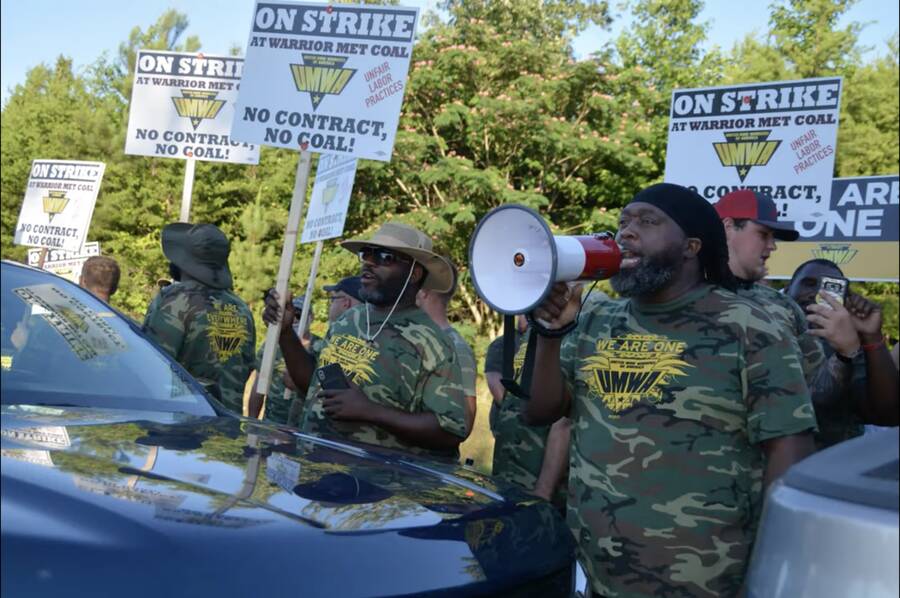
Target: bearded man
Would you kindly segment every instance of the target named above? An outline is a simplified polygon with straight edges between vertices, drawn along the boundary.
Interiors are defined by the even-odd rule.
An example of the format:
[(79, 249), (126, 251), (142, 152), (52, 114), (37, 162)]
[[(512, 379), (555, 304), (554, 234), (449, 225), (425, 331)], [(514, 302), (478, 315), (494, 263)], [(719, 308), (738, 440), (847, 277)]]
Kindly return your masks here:
[(300, 427), (304, 432), (334, 436), (441, 457), (456, 458), (459, 443), (466, 437), (464, 394), (460, 370), (452, 342), (427, 314), (416, 306), (416, 294), (423, 288), (442, 293), (450, 291), (453, 284), (452, 264), (432, 250), (432, 240), (421, 231), (403, 224), (387, 222), (371, 238), (345, 240), (341, 245), (359, 256), (361, 267), (359, 296), (363, 303), (349, 309), (330, 325), (318, 361), (319, 368), (334, 363), (341, 365), (350, 388), (343, 390), (323, 390), (313, 375), (316, 363), (290, 330), (293, 316), (289, 300), (283, 315), (279, 319), (277, 293), (269, 291), (263, 320), (267, 323), (282, 322), (279, 342), (288, 372), (299, 390), (308, 392)]
[(558, 283), (548, 299), (531, 314), (533, 331), (538, 334), (535, 369), (526, 415), (530, 423), (551, 423), (565, 413), (573, 420), (567, 515), (595, 594), (606, 596), (735, 596), (740, 594), (766, 487), (792, 464), (813, 451), (812, 431), (817, 427), (795, 344), (787, 331), (755, 303), (735, 294), (736, 283), (729, 269), (725, 231), (715, 209), (695, 192), (673, 184), (658, 184), (641, 191), (622, 211), (616, 239), (623, 249), (622, 269), (610, 282), (623, 299), (589, 303), (579, 316), (580, 294)]

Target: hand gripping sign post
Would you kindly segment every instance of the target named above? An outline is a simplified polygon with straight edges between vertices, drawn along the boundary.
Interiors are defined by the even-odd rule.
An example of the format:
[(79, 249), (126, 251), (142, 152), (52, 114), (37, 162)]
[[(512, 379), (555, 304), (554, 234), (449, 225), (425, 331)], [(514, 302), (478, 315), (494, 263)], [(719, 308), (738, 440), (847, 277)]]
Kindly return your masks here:
[[(400, 7), (258, 1), (254, 9), (242, 83), (235, 110), (232, 137), (241, 141), (302, 150), (276, 286), (283, 310), (309, 172), (309, 152), (340, 154), (389, 162), (393, 147), (418, 18), (418, 10)], [(262, 394), (268, 388), (279, 326), (269, 326), (256, 389)]]
[[(317, 166), (317, 170), (303, 231), (301, 237), (301, 243), (316, 242), (312, 264), (305, 293), (305, 297), (312, 297), (319, 264), (324, 245), (324, 240), (342, 236), (356, 172), (357, 160), (351, 157), (329, 154), (321, 154)], [(300, 317), (301, 327), (298, 333), (300, 337), (304, 336), (312, 301), (304, 301)], [(285, 388), (283, 398), (289, 401), (291, 389)], [(296, 402), (291, 406), (292, 410), (302, 403)]]
[(43, 249), (38, 261), (38, 267), (42, 267), (48, 249), (54, 249), (77, 252), (81, 250), (89, 227), (105, 167), (104, 163), (92, 162), (52, 160), (41, 159), (32, 161), (31, 174), (15, 231), (14, 243)]
[(672, 97), (665, 174), (665, 181), (691, 187), (712, 203), (735, 189), (749, 188), (771, 196), (782, 216), (793, 221), (820, 218), (828, 209), (835, 155), (842, 81), (839, 77), (782, 82), (756, 83), (714, 88), (675, 90)]
[(240, 89), (244, 60), (238, 57), (142, 50), (137, 55), (125, 153), (153, 157), (166, 157), (186, 160), (180, 219), (183, 223), (189, 221), (195, 165), (196, 160), (250, 164), (258, 164), (260, 151), (257, 145), (234, 141), (230, 136), (236, 98)]

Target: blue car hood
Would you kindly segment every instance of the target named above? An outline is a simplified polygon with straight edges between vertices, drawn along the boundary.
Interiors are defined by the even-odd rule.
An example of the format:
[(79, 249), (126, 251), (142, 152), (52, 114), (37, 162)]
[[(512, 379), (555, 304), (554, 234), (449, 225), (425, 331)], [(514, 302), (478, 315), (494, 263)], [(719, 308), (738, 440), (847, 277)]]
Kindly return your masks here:
[[(42, 592), (86, 586), (85, 594), (126, 583), (149, 593), (244, 593), (264, 591), (259, 579), (292, 580), (306, 589), (305, 595), (399, 595), (453, 588), (460, 593), (493, 591), (559, 570), (572, 560), (572, 540), (561, 519), (547, 503), (508, 488), (498, 488), (491, 479), (451, 465), (431, 462), (400, 453), (320, 439), (246, 419), (95, 409), (4, 406), (2, 413), (3, 555), (3, 593)], [(168, 575), (145, 577), (134, 570), (141, 559)], [(102, 562), (105, 577), (84, 574)]]

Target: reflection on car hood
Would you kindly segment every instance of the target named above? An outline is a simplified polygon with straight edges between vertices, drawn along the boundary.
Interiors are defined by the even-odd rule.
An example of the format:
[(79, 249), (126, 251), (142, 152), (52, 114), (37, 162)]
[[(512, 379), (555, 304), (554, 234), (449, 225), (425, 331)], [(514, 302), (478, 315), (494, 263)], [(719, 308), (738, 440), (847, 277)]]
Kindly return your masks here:
[[(48, 470), (40, 474), (32, 466), (26, 470), (32, 479), (69, 477), (75, 494), (91, 493), (155, 506), (155, 517), (174, 518), (180, 514), (195, 523), (213, 525), (252, 525), (278, 517), (291, 517), (329, 531), (352, 531), (407, 528), (438, 523), (503, 499), (496, 492), (416, 462), (409, 456), (374, 455), (362, 448), (305, 437), (278, 428), (233, 418), (211, 418), (145, 413), (151, 419), (135, 419), (135, 414), (100, 410), (65, 410), (39, 407), (19, 408), (17, 414), (4, 409), (2, 433), (2, 455), (8, 459), (47, 466)], [(483, 484), (491, 484), (487, 478), (478, 479)], [(10, 463), (12, 476), (18, 468)]]
[[(302, 551), (309, 559), (346, 559), (357, 550), (385, 550), (384, 538), (377, 542), (336, 538), (391, 534), (389, 553), (425, 553), (423, 540), (441, 546), (442, 561), (471, 560), (468, 570), (451, 567), (452, 579), (437, 580), (434, 573), (410, 587), (408, 579), (387, 582), (396, 593), (467, 584), (501, 584), (518, 575), (543, 576), (565, 565), (571, 554), (571, 542), (561, 520), (547, 504), (506, 488), (498, 490), (490, 479), (450, 465), (438, 465), (403, 454), (370, 449), (301, 435), (289, 430), (242, 419), (109, 410), (6, 406), (2, 410), (3, 549), (11, 548), (11, 538), (128, 550), (153, 546), (169, 550), (205, 542), (212, 551), (245, 552), (258, 543), (262, 554), (277, 544), (279, 551)], [(344, 578), (341, 585), (320, 588), (340, 594), (358, 594)], [(366, 554), (367, 562), (386, 557)], [(516, 548), (524, 539), (535, 544)], [(4, 556), (4, 573), (12, 569)], [(517, 549), (522, 558), (509, 560)], [(4, 592), (15, 589), (4, 581)], [(319, 566), (334, 568), (333, 560)]]

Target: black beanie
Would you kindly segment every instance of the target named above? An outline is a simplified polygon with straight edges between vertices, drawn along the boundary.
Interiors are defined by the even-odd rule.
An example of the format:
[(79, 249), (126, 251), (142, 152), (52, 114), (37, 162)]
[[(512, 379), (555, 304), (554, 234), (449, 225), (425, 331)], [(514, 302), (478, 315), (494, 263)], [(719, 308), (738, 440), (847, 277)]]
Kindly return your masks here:
[(650, 204), (661, 210), (676, 222), (687, 237), (698, 238), (702, 243), (698, 258), (707, 281), (733, 290), (736, 284), (728, 266), (728, 249), (724, 226), (714, 206), (689, 188), (669, 183), (659, 183), (643, 190), (636, 194), (630, 203), (639, 202)]

